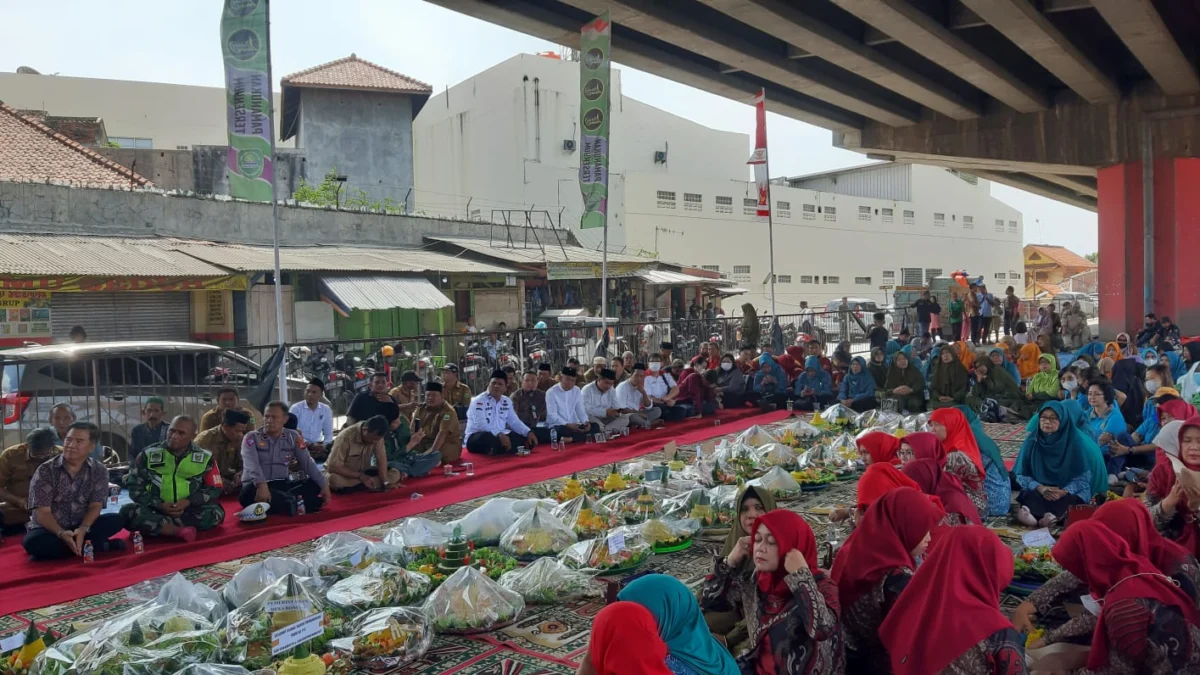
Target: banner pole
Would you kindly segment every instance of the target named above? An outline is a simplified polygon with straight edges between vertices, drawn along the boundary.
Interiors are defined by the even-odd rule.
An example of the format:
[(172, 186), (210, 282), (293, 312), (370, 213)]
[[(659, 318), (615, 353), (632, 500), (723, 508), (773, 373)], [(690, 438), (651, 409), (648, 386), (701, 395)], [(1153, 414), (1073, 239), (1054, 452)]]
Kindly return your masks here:
[[(271, 193), (273, 224), (273, 255), (274, 293), (276, 309), (277, 340), (278, 350), (286, 349), (283, 306), (280, 250), (280, 226), (275, 171), (271, 170)], [(263, 0), (266, 14), (266, 23), (267, 27), (265, 41), (266, 49), (267, 89), (269, 120), (274, 121), (275, 111), (270, 40), (270, 0)], [(287, 377), (287, 354), (282, 354), (278, 377), (279, 399), (288, 404)], [(276, 149), (274, 124), (271, 124), (270, 148), (272, 164), (275, 159)]]

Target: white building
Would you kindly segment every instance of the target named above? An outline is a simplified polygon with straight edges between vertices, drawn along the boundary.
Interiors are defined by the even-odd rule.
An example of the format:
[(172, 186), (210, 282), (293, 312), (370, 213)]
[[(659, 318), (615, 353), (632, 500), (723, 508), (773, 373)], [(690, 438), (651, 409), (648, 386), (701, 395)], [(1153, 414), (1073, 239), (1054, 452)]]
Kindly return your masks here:
[[(1016, 210), (991, 197), (989, 181), (935, 167), (881, 164), (790, 179), (773, 186), (776, 295), (779, 313), (793, 312), (804, 299), (813, 307), (844, 296), (865, 297), (881, 302), (891, 295), (880, 286), (921, 285), (927, 277), (962, 269), (985, 278), (994, 286), (1022, 286), (1022, 217)], [(414, 122), (415, 194), (417, 212), (521, 224), (525, 218), (560, 220), (587, 245), (600, 247), (599, 230), (577, 231), (582, 205), (578, 187), (578, 64), (542, 56), (520, 54), (433, 97)], [(770, 308), (768, 226), (744, 201), (755, 197), (746, 162), (750, 152), (749, 135), (713, 130), (621, 95), (620, 71), (613, 70), (609, 213), (610, 250), (656, 255), (663, 260), (720, 270), (749, 291), (746, 297), (761, 311)], [(747, 132), (753, 117), (747, 107)]]

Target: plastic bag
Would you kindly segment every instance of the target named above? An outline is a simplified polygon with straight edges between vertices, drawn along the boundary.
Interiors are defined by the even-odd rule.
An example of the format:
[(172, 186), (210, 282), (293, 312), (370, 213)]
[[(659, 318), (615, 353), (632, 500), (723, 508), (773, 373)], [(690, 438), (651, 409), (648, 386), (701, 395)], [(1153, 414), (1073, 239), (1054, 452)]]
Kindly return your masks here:
[(398, 525), (388, 531), (383, 540), (385, 544), (406, 549), (412, 553), (423, 553), (428, 550), (436, 549), (446, 543), (449, 539), (452, 528), (445, 524), (419, 517), (411, 517), (405, 519)]
[(456, 525), (460, 527), (465, 538), (477, 546), (492, 546), (498, 544), (501, 536), (519, 517), (514, 508), (514, 499), (499, 497), (492, 499), (473, 510), (463, 517), (448, 524), (453, 529)]
[(538, 557), (557, 554), (578, 540), (573, 530), (553, 514), (552, 510), (539, 505), (523, 515), (501, 535), (500, 550), (521, 560), (531, 560)]
[(902, 416), (893, 412), (888, 412), (878, 409), (874, 409), (865, 412), (860, 415), (857, 426), (860, 428), (877, 427), (888, 427), (894, 425), (894, 428), (898, 428), (902, 420)]
[(238, 665), (220, 664), (209, 664), (196, 664), (190, 665), (181, 670), (177, 671), (174, 675), (252, 675), (251, 672)]
[(715, 483), (713, 475), (714, 463), (708, 459), (699, 459), (687, 465), (678, 474), (681, 480), (689, 481), (693, 481), (698, 485), (705, 487), (711, 487)]
[(739, 444), (751, 447), (757, 447), (765, 444), (779, 441), (778, 437), (764, 428), (758, 425), (754, 425), (744, 431), (734, 438), (734, 444)]
[(601, 498), (600, 503), (615, 513), (627, 523), (640, 523), (648, 519), (662, 516), (658, 499), (645, 485), (609, 495)]
[(714, 466), (718, 473), (713, 477), (719, 482), (726, 483), (731, 473), (735, 478), (756, 475), (762, 472), (755, 448), (736, 441), (717, 451), (714, 455)]
[(178, 572), (170, 575), (141, 582), (125, 589), (125, 597), (136, 604), (152, 603), (162, 605), (170, 605), (201, 616), (215, 623), (228, 613), (228, 607), (220, 592), (204, 584), (190, 582)]
[(330, 640), (340, 635), (346, 619), (346, 612), (324, 600), (320, 591), (324, 586), (319, 581), (289, 574), (276, 581), (246, 603), (228, 615), (221, 637), (221, 643), (226, 661), (240, 663), (250, 671), (266, 668), (285, 655), (272, 656), (272, 633), (323, 611), (324, 632), (309, 642), (312, 653), (324, 653)]
[(651, 545), (644, 539), (639, 526), (623, 526), (610, 531), (605, 537), (589, 540), (581, 541), (562, 552), (558, 559), (571, 568), (603, 574), (617, 573), (633, 569), (641, 564), (653, 554)]
[(288, 574), (304, 577), (308, 577), (310, 573), (308, 565), (298, 559), (286, 557), (269, 557), (261, 561), (248, 565), (239, 570), (222, 589), (221, 593), (228, 606), (233, 610), (241, 606), (278, 580)]
[(315, 548), (308, 561), (312, 576), (331, 577), (342, 579), (361, 571), (375, 562), (386, 562), (403, 565), (406, 559), (403, 548), (370, 540), (350, 532), (335, 532), (324, 536), (317, 540)]
[(928, 425), (929, 413), (919, 413), (921, 414), (905, 416), (901, 423), (901, 429), (906, 433), (915, 433), (929, 430)]
[(379, 673), (389, 672), (417, 660), (424, 655), (432, 643), (434, 634), (430, 620), (421, 608), (411, 607), (391, 607), (370, 610), (354, 618), (346, 627), (347, 637), (335, 639), (330, 644), (336, 655), (350, 660), (353, 671)]
[(824, 423), (829, 425), (848, 424), (854, 424), (858, 417), (858, 414), (838, 402), (821, 411), (818, 416)]
[(380, 607), (417, 604), (430, 593), (431, 585), (429, 577), (388, 563), (373, 563), (360, 573), (350, 576), (335, 583), (327, 594), (327, 600), (349, 611), (360, 612)]
[(32, 675), (65, 675), (69, 672), (73, 674), (77, 672), (74, 668), (76, 662), (83, 651), (93, 639), (97, 629), (93, 628), (88, 630), (74, 633), (65, 637), (50, 645), (36, 657), (30, 671)]
[(502, 587), (473, 567), (463, 567), (455, 572), (432, 593), (423, 605), (424, 613), (432, 620), (435, 630), (439, 633), (467, 634), (490, 631), (515, 621), (524, 609), (524, 601), (518, 593)]
[(552, 511), (553, 515), (564, 523), (574, 531), (578, 538), (593, 538), (601, 535), (606, 531), (623, 524), (623, 520), (609, 508), (601, 504), (590, 496), (585, 494), (559, 505)]
[(715, 503), (708, 489), (697, 488), (666, 500), (663, 505), (664, 519), (671, 520), (691, 519), (696, 521), (699, 529), (728, 528), (732, 520), (732, 511), (726, 506), (723, 511), (721, 506)]
[(554, 558), (542, 558), (523, 568), (509, 572), (502, 576), (499, 582), (501, 586), (520, 595), (527, 604), (552, 604), (568, 599), (600, 595), (601, 590), (588, 574), (571, 568)]
[(646, 541), (650, 542), (655, 552), (670, 552), (689, 547), (693, 536), (701, 528), (698, 520), (689, 518), (679, 519), (670, 519), (662, 518), (649, 520), (642, 524), (641, 529), (642, 535)]
[(781, 429), (780, 442), (786, 445), (794, 448), (798, 448), (815, 439), (822, 434), (821, 429), (803, 420), (798, 420)]
[(179, 609), (173, 605), (149, 604), (140, 606), (107, 620), (91, 632), (91, 638), (78, 653), (72, 669), (78, 673), (129, 674), (172, 673), (194, 663), (218, 663), (222, 656), (217, 632), (213, 623), (200, 615)]
[(831, 440), (828, 445), (836, 452), (844, 457), (851, 458), (858, 458), (860, 455), (856, 438), (848, 433), (843, 433)]
[(638, 460), (622, 465), (619, 469), (620, 475), (627, 480), (632, 479), (643, 481), (646, 471), (655, 471), (662, 467), (660, 464), (644, 460)]
[(755, 450), (759, 465), (765, 467), (781, 467), (787, 469), (795, 466), (797, 459), (797, 453), (791, 448), (786, 445), (779, 442), (775, 442), (762, 445)]
[(474, 548), (464, 535), (461, 526), (455, 525), (449, 541), (439, 550), (426, 552), (409, 563), (407, 569), (429, 577), (433, 587), (437, 587), (462, 566), (475, 565), (488, 576), (494, 580), (499, 579), (502, 574), (517, 567), (517, 559), (494, 548)]
[(800, 486), (796, 479), (787, 471), (779, 467), (773, 467), (761, 477), (748, 481), (745, 485), (759, 487), (769, 490), (777, 498), (789, 498), (799, 496)]

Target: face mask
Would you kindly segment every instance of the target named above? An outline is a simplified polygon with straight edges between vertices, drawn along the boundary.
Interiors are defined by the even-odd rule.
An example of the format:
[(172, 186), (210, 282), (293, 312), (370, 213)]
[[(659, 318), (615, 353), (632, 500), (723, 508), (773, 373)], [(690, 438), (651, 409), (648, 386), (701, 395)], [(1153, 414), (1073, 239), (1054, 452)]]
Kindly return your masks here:
[(731, 371), (733, 367), (733, 364), (728, 362), (722, 362), (721, 365), (721, 369), (725, 371)]
[(1063, 388), (1069, 391), (1074, 391), (1078, 386), (1078, 382), (1075, 380), (1064, 380), (1062, 383)]
[(1145, 387), (1148, 393), (1153, 394), (1160, 388), (1161, 384), (1158, 380), (1155, 379), (1145, 380)]
[(655, 373), (659, 372), (661, 368), (661, 363), (655, 362), (651, 362), (649, 365), (649, 370)]
[(1145, 361), (1145, 366), (1149, 368), (1157, 365), (1158, 361), (1156, 358), (1146, 358)]

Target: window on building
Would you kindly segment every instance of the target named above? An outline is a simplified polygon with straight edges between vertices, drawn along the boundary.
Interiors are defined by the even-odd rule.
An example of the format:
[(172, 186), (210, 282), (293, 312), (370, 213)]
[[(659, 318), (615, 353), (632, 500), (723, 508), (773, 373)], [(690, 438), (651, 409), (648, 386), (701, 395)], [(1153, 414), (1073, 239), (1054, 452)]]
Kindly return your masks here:
[(1008, 276), (1010, 280), (1018, 280), (1022, 278), (1022, 273), (1010, 270)]
[(782, 284), (788, 284), (792, 283), (792, 279), (791, 275), (777, 275), (776, 278), (777, 283)]
[(895, 271), (882, 271), (882, 280), (884, 284), (895, 284)]
[(1018, 225), (1017, 221), (1013, 220), (1008, 220), (1008, 226), (1009, 232), (1014, 233), (1018, 231)]
[(963, 229), (974, 229), (973, 216), (964, 216), (962, 223)]
[(149, 138), (123, 137), (117, 137), (109, 136), (108, 139), (111, 143), (115, 143), (119, 148), (142, 149), (149, 149), (153, 148), (153, 141)]
[(700, 268), (707, 271), (718, 272), (720, 271), (720, 265), (702, 265)]
[(995, 232), (1004, 232), (1005, 224), (1003, 219), (995, 219)]
[(903, 286), (910, 287), (916, 286), (918, 287), (923, 285), (923, 268), (901, 268), (901, 282)]
[(915, 222), (915, 214), (913, 210), (903, 210), (903, 216), (904, 224), (909, 225), (913, 225)]
[(733, 202), (732, 197), (724, 196), (717, 196), (715, 199), (715, 211), (718, 213), (731, 214), (733, 211)]
[(855, 277), (855, 285), (870, 285), (872, 282), (870, 277)]
[(471, 306), (471, 290), (454, 290), (455, 299), (455, 320), (458, 322), (465, 322), (472, 315)]
[(751, 272), (751, 265), (733, 265), (733, 274), (738, 275), (749, 275)]
[(890, 223), (894, 222), (894, 210), (891, 208), (882, 208), (882, 221), (885, 223)]
[(925, 271), (925, 280), (927, 286), (934, 278), (942, 275), (942, 269), (938, 268), (927, 268)]
[(836, 284), (840, 283), (840, 278), (837, 276), (822, 276), (822, 283), (827, 284)]
[(786, 201), (776, 201), (776, 215), (780, 217), (789, 218), (791, 217), (790, 202)]
[(813, 204), (802, 204), (802, 216), (804, 220), (815, 220), (816, 214), (816, 206)]
[(799, 283), (804, 284), (809, 284), (813, 283), (813, 277), (806, 275), (801, 275)]
[(783, 210), (790, 210), (790, 202), (784, 201), (776, 201), (776, 208)]
[(824, 220), (831, 222), (836, 222), (837, 219), (836, 214), (836, 207), (828, 206), (823, 207)]
[(945, 227), (945, 213), (933, 213), (933, 225), (936, 227)]
[(1008, 275), (1004, 272), (998, 272), (994, 275), (997, 280), (1003, 281), (1006, 280), (1007, 276)]
[(743, 215), (756, 216), (757, 214), (758, 200), (754, 198), (743, 198)]
[(657, 204), (658, 208), (671, 209), (676, 209), (676, 193), (673, 191), (663, 191), (659, 190), (657, 193)]
[(684, 193), (683, 197), (684, 205), (684, 209), (688, 211), (701, 211), (703, 200), (702, 195), (697, 193)]
[(872, 214), (870, 206), (858, 206), (858, 219), (861, 221), (870, 221)]

